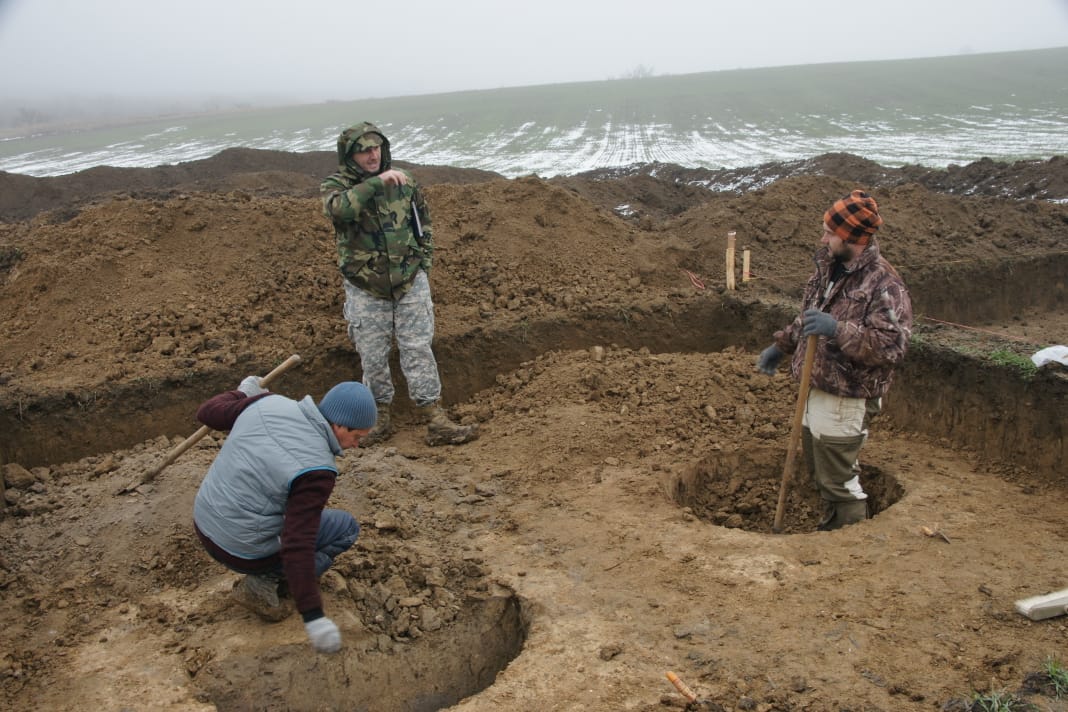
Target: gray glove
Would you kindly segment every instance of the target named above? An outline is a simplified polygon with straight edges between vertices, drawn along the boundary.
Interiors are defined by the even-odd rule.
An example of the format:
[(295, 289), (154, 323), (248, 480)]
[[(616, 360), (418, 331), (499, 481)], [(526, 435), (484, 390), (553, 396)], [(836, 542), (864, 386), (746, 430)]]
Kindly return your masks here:
[(249, 397), (255, 396), (269, 392), (260, 385), (261, 378), (254, 375), (250, 375), (243, 379), (237, 389)]
[(328, 617), (321, 617), (305, 623), (305, 628), (312, 645), (317, 652), (328, 653), (335, 653), (341, 648), (341, 636), (338, 627)]
[(802, 334), (806, 337), (813, 335), (832, 337), (836, 335), (837, 322), (831, 315), (816, 309), (808, 309), (803, 312)]
[(777, 346), (773, 344), (762, 351), (758, 359), (757, 364), (758, 370), (768, 375), (774, 375), (780, 361), (784, 354)]

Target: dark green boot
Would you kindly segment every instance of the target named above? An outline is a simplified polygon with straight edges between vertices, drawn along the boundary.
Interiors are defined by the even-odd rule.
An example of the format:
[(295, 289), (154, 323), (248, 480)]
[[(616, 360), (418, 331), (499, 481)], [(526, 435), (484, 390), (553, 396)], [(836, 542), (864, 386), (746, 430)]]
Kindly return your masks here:
[(853, 500), (845, 502), (824, 502), (827, 507), (824, 517), (816, 528), (820, 531), (829, 531), (839, 529), (845, 526), (857, 523), (868, 518), (867, 499), (863, 500)]

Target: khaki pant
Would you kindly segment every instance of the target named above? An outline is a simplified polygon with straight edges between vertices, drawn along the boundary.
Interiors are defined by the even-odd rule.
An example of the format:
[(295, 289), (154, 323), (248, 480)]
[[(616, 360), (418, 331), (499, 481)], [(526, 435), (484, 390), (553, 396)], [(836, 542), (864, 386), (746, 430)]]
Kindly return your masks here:
[(809, 394), (802, 421), (804, 428), (802, 439), (804, 456), (822, 498), (831, 503), (849, 503), (867, 499), (859, 480), (859, 453), (867, 437), (867, 420), (879, 411), (881, 404), (878, 399), (849, 398), (832, 395), (813, 387)]

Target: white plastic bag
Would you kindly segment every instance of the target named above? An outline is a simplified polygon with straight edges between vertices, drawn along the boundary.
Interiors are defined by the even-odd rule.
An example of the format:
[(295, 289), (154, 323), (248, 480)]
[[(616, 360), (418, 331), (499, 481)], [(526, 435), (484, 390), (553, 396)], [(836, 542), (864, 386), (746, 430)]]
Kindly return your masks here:
[(1031, 359), (1038, 368), (1050, 362), (1057, 362), (1068, 366), (1068, 346), (1062, 345), (1058, 345), (1045, 348), (1032, 355)]

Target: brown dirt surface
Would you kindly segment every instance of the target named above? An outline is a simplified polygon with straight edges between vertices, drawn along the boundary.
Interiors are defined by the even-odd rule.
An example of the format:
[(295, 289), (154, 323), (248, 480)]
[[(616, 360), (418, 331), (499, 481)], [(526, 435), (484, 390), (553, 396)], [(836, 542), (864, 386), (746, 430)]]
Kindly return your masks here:
[[(0, 447), (5, 485), (0, 510), (0, 706), (6, 709), (311, 710), (654, 710), (687, 706), (664, 672), (675, 671), (698, 695), (694, 710), (964, 710), (973, 691), (1008, 690), (1052, 710), (1067, 709), (1033, 674), (1068, 649), (1066, 618), (1032, 622), (1014, 611), (1015, 600), (1068, 588), (1068, 481), (1063, 468), (1068, 371), (1026, 368), (1028, 354), (1068, 340), (1064, 277), (1068, 256), (1068, 164), (1062, 158), (1008, 165), (985, 161), (941, 171), (884, 168), (843, 154), (729, 174), (661, 165), (542, 180), (439, 167), (412, 167), (427, 187), (438, 250), (432, 277), (445, 402), (456, 419), (481, 424), (481, 439), (458, 447), (426, 447), (397, 374), (400, 432), (387, 443), (345, 454), (332, 505), (353, 512), (363, 527), (360, 540), (323, 579), (327, 611), (344, 631), (343, 655), (314, 656), (297, 617), (269, 626), (228, 602), (234, 576), (202, 552), (190, 528), (192, 498), (224, 435), (207, 436), (148, 485), (138, 480), (198, 426), (191, 417), (199, 401), (298, 352), (304, 361), (274, 384), (279, 393), (319, 396), (336, 381), (359, 377), (359, 361), (347, 340), (331, 228), (318, 212), (317, 182), (334, 168), (329, 154), (294, 155), (241, 149), (202, 162), (150, 169), (100, 169), (47, 180), (0, 174)], [(815, 532), (819, 502), (801, 473), (790, 479), (783, 532), (771, 532), (797, 393), (789, 376), (756, 373), (755, 356), (794, 312), (827, 204), (858, 185), (872, 190), (886, 219), (880, 245), (910, 285), (918, 319), (913, 349), (861, 456), (874, 518), (838, 532)], [(751, 255), (753, 280), (727, 291), (724, 255), (728, 230)]]

